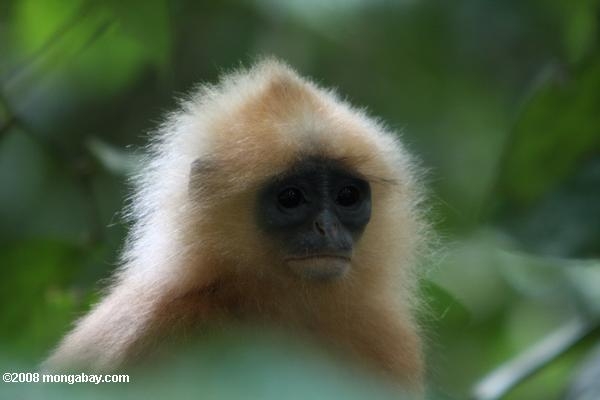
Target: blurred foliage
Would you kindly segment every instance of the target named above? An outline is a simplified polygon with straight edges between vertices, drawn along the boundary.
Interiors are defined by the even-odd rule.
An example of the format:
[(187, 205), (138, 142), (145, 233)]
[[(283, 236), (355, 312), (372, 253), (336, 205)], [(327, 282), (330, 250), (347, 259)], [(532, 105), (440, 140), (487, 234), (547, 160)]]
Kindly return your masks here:
[[(119, 214), (128, 190), (127, 177), (133, 170), (145, 136), (175, 104), (174, 98), (201, 81), (214, 81), (219, 74), (266, 53), (277, 55), (326, 86), (335, 86), (355, 104), (364, 105), (398, 130), (429, 171), (434, 225), (443, 242), (439, 256), (431, 258), (422, 290), (431, 311), (421, 317), (429, 336), (430, 391), (434, 398), (464, 398), (484, 374), (523, 352), (576, 317), (590, 330), (508, 394), (508, 399), (549, 399), (583, 393), (599, 379), (588, 371), (599, 370), (586, 355), (598, 338), (597, 324), (600, 307), (600, 0), (511, 0), (499, 2), (466, 0), (448, 2), (432, 0), (367, 1), (259, 0), (208, 2), (152, 0), (141, 2), (70, 0), (5, 0), (0, 3), (0, 263), (4, 271), (0, 284), (0, 352), (6, 372), (39, 361), (97, 295), (98, 281), (111, 275), (127, 227)], [(366, 389), (359, 378), (318, 372), (328, 367), (302, 350), (273, 341), (222, 338), (231, 342), (226, 346), (212, 340), (192, 353), (218, 362), (214, 370), (194, 365), (190, 377), (207, 374), (218, 383), (234, 377), (232, 392), (215, 392), (218, 398), (292, 398), (385, 398), (385, 388)], [(173, 377), (183, 380), (195, 360), (187, 358), (172, 368)], [(209, 378), (180, 384), (191, 391), (205, 393)], [(16, 397), (24, 387), (1, 385), (0, 392)], [(65, 391), (53, 386), (45, 395), (63, 398)], [(27, 399), (44, 389), (28, 387)]]
[[(253, 399), (326, 400), (340, 398), (351, 400), (381, 399), (386, 400), (398, 399), (399, 393), (384, 383), (359, 371), (351, 371), (323, 356), (305, 343), (288, 339), (277, 332), (241, 328), (234, 332), (212, 331), (202, 337), (201, 343), (185, 347), (184, 351), (161, 360), (158, 366), (148, 365), (143, 369), (128, 370), (130, 384), (43, 384), (32, 385), (16, 384), (9, 385), (3, 393), (11, 398), (23, 396), (27, 398), (61, 399), (68, 398), (105, 399), (122, 398), (135, 399), (160, 398)], [(0, 363), (3, 370), (15, 370), (15, 365)]]

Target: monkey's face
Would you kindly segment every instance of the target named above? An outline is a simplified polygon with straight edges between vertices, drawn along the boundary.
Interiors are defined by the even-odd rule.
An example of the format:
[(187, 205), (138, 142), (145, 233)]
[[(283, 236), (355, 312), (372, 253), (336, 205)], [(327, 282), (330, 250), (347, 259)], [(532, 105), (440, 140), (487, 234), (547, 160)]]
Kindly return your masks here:
[(330, 280), (342, 276), (351, 266), (354, 244), (359, 239), (371, 216), (371, 193), (369, 183), (354, 173), (345, 169), (335, 161), (319, 159), (308, 159), (297, 164), (287, 172), (274, 178), (265, 185), (259, 194), (257, 219), (259, 227), (277, 243), (281, 251), (282, 264), (292, 272), (300, 277), (313, 280)]

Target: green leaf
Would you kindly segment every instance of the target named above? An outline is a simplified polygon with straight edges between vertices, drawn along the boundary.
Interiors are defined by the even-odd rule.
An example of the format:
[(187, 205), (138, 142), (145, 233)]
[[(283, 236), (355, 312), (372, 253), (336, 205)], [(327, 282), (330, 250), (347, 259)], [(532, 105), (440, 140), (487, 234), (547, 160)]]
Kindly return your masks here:
[(97, 138), (93, 137), (87, 143), (87, 147), (94, 157), (101, 163), (104, 168), (113, 173), (118, 175), (127, 176), (135, 172), (140, 163), (139, 157), (138, 157), (119, 148), (117, 148)]
[[(48, 79), (50, 70), (66, 85), (81, 91), (88, 91), (96, 96), (100, 94), (111, 95), (134, 81), (146, 67), (164, 68), (170, 56), (170, 35), (165, 2), (160, 0), (145, 2), (134, 8), (128, 3), (113, 1), (107, 3), (59, 0), (44, 2), (33, 0), (24, 0), (17, 3), (14, 22), (12, 27), (23, 62), (19, 72), (35, 75), (41, 79)], [(138, 19), (140, 12), (149, 19)]]
[(541, 88), (527, 106), (517, 123), (513, 135), (514, 139), (502, 167), (501, 186), (511, 200), (523, 203), (528, 203), (537, 198), (570, 174), (581, 160), (594, 152), (600, 152), (600, 61), (591, 64), (580, 73), (565, 82), (561, 82), (558, 77)]
[(5, 306), (0, 314), (0, 333), (4, 350), (19, 354), (40, 357), (58, 338), (71, 319), (79, 302), (72, 292), (64, 291), (64, 287), (76, 271), (80, 262), (80, 253), (76, 248), (63, 242), (51, 241), (29, 241), (3, 245), (0, 249), (0, 263), (3, 267), (3, 278), (0, 282), (0, 300)]
[(46, 153), (44, 148), (30, 136), (19, 130), (15, 130), (0, 140), (0, 187), (7, 189), (0, 191), (0, 238), (13, 239), (23, 237), (31, 237), (48, 236), (75, 243), (82, 243), (90, 236), (89, 223), (89, 205), (78, 181), (64, 171)]
[(570, 262), (571, 266), (565, 269), (565, 274), (576, 293), (579, 304), (588, 315), (592, 318), (600, 319), (600, 260), (594, 260), (584, 261), (574, 260)]
[(170, 59), (171, 41), (171, 28), (169, 22), (169, 17), (167, 4), (167, 0), (155, 0), (132, 2), (136, 5), (133, 7), (131, 2), (125, 2), (117, 0), (112, 0), (107, 3), (117, 19), (120, 30), (139, 44), (143, 53), (148, 61), (155, 66), (161, 69), (167, 66)]

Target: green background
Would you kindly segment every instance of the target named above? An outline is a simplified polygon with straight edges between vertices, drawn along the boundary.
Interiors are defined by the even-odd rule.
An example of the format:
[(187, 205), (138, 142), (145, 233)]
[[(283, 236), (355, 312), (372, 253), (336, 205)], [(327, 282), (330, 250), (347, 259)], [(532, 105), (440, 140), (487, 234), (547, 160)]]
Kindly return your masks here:
[[(430, 397), (464, 399), (490, 370), (527, 352), (554, 331), (573, 344), (508, 393), (508, 399), (562, 399), (570, 386), (600, 360), (590, 356), (597, 340), (600, 307), (600, 2), (596, 0), (435, 1), (431, 0), (160, 1), (6, 0), (0, 2), (0, 357), (3, 371), (29, 370), (46, 355), (72, 323), (97, 297), (98, 282), (113, 271), (127, 226), (120, 212), (129, 191), (128, 181), (148, 133), (196, 82), (214, 82), (218, 75), (267, 54), (277, 55), (322, 85), (335, 87), (354, 104), (365, 107), (401, 133), (406, 144), (422, 161), (430, 190), (430, 217), (439, 239), (438, 250), (424, 262), (423, 294), (431, 310), (420, 317), (427, 331)], [(197, 350), (198, 358), (213, 357), (215, 370), (206, 370), (186, 358), (165, 375), (181, 368), (181, 382), (168, 393), (206, 393), (206, 383), (227, 380), (242, 391), (219, 392), (219, 384), (208, 398), (244, 398), (253, 392), (263, 399), (281, 398), (284, 388), (294, 388), (296, 398), (373, 398), (358, 380), (301, 349), (249, 333), (232, 337), (219, 335)], [(0, 383), (0, 392), (25, 390), (29, 399), (40, 395), (33, 389)], [(195, 367), (214, 378), (196, 381)], [(540, 353), (552, 354), (544, 344)], [(568, 336), (570, 326), (579, 334)]]

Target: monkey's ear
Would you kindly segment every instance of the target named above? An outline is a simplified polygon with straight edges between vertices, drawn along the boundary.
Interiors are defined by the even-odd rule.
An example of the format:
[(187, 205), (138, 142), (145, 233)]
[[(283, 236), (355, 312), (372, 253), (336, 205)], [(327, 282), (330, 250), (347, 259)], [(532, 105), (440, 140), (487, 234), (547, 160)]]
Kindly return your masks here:
[(191, 163), (188, 186), (188, 191), (192, 194), (196, 193), (202, 186), (202, 182), (206, 180), (211, 172), (215, 171), (215, 163), (210, 160), (199, 158)]

